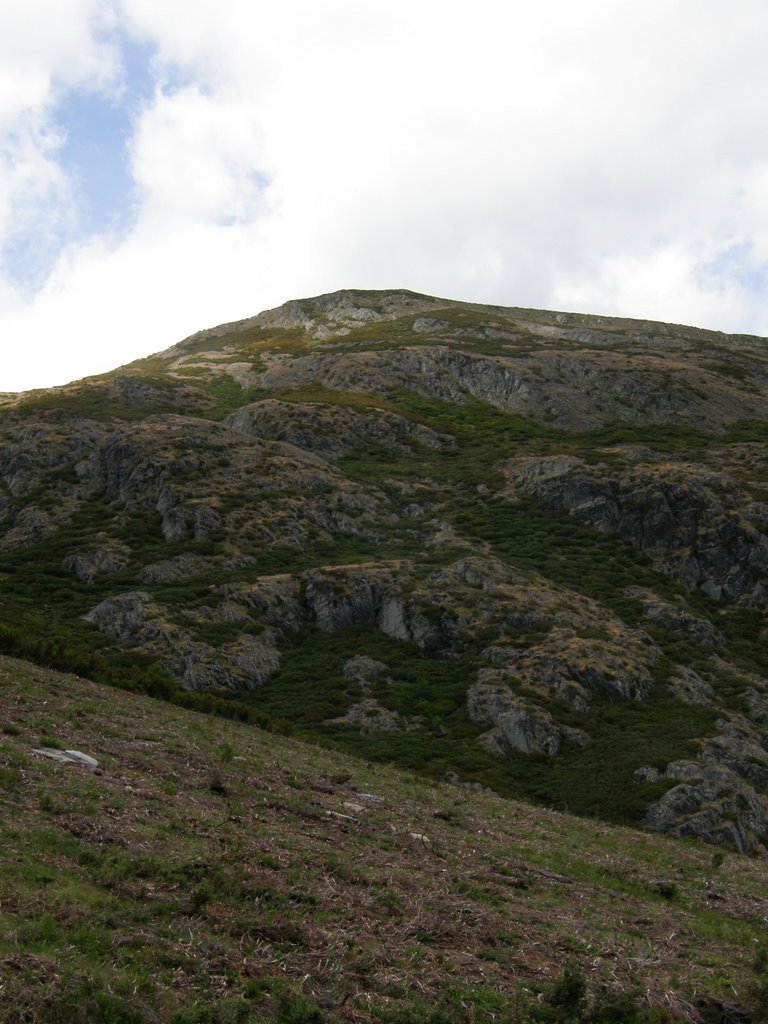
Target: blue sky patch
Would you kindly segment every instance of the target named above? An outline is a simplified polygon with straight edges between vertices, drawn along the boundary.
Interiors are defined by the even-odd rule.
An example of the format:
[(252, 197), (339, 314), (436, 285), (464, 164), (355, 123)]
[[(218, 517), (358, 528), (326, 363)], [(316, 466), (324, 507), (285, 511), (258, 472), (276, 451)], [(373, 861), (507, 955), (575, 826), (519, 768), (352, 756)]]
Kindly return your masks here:
[(71, 182), (75, 198), (78, 236), (84, 237), (102, 231), (121, 232), (130, 226), (134, 211), (134, 184), (130, 171), (128, 148), (136, 120), (143, 106), (152, 96), (155, 82), (151, 67), (153, 48), (124, 38), (119, 41), (124, 71), (122, 87), (111, 92), (74, 90), (63, 96), (54, 113), (54, 121), (66, 136), (59, 154), (59, 162)]
[(61, 195), (52, 196), (48, 206), (43, 202), (32, 219), (29, 230), (16, 233), (3, 249), (2, 261), (9, 277), (24, 293), (32, 293), (43, 285), (65, 246), (102, 233), (119, 236), (130, 229), (136, 215), (135, 184), (131, 175), (129, 146), (137, 118), (154, 93), (156, 81), (153, 65), (154, 47), (133, 40), (123, 34), (108, 39), (120, 49), (122, 73), (118, 81), (101, 90), (81, 87), (62, 92), (50, 115), (51, 128), (63, 139), (55, 158), (69, 181), (72, 209), (62, 217)]

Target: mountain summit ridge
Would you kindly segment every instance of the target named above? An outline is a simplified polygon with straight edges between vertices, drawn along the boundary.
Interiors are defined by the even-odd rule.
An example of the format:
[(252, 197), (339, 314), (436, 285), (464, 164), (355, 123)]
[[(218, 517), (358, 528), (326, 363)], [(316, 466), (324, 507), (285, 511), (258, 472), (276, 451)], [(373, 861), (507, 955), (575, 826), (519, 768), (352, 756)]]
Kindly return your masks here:
[(666, 323), (649, 319), (590, 313), (544, 310), (531, 307), (507, 307), (497, 304), (442, 298), (404, 289), (341, 289), (298, 300), (293, 299), (242, 320), (227, 322), (196, 332), (178, 344), (183, 345), (206, 336), (217, 337), (252, 327), (297, 327), (311, 330), (317, 321), (326, 318), (336, 322), (367, 323), (377, 320), (391, 320), (403, 315), (445, 308), (460, 309), (488, 314), (501, 313), (511, 318), (524, 321), (531, 318), (540, 323), (562, 328), (577, 326), (584, 327), (638, 329), (656, 329), (660, 334), (670, 336), (676, 333), (720, 339), (729, 338), (749, 339), (759, 337), (745, 334), (731, 334), (690, 325)]

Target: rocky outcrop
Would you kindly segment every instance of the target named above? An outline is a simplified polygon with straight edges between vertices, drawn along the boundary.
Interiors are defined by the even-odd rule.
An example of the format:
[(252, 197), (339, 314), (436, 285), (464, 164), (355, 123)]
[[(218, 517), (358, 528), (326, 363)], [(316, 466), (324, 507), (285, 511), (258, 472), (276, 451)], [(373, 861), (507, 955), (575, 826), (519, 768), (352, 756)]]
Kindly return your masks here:
[[(243, 546), (297, 546), (318, 539), (330, 540), (338, 535), (369, 536), (394, 519), (383, 493), (351, 481), (319, 457), (282, 442), (260, 439), (220, 425), (181, 416), (163, 415), (114, 430), (100, 447), (75, 467), (83, 489), (99, 495), (130, 514), (151, 512), (166, 543), (228, 541), (231, 552), (240, 554)], [(205, 480), (202, 490), (193, 482)]]
[[(280, 654), (273, 634), (266, 633), (259, 637), (244, 636), (235, 643), (216, 648), (203, 643), (186, 640), (178, 635), (163, 636), (163, 643), (170, 641), (169, 648), (161, 659), (163, 665), (180, 678), (187, 687), (194, 690), (250, 690), (260, 687), (280, 666)], [(160, 650), (164, 644), (157, 644), (156, 649)]]
[(0, 539), (0, 552), (7, 552), (26, 547), (43, 541), (51, 536), (56, 532), (63, 517), (55, 518), (45, 510), (31, 506), (20, 510), (13, 519), (13, 524)]
[[(273, 391), (300, 389), (316, 382), (329, 389), (383, 393), (398, 387), (413, 389), (426, 396), (462, 404), (468, 395), (484, 400), (506, 412), (520, 414), (538, 422), (567, 429), (586, 430), (617, 420), (640, 424), (674, 424), (719, 432), (728, 422), (764, 416), (764, 405), (757, 396), (737, 383), (682, 360), (673, 364), (654, 352), (598, 350), (588, 345), (563, 345), (562, 349), (544, 349), (519, 355), (510, 354), (484, 355), (461, 349), (462, 330), (450, 332), (459, 345), (394, 346), (381, 351), (316, 352), (288, 360), (264, 355), (265, 370), (248, 375), (248, 385)], [(502, 328), (489, 333), (499, 342), (507, 339), (509, 332)]]
[(768, 537), (739, 512), (740, 500), (747, 500), (728, 477), (685, 463), (635, 466), (618, 472), (605, 465), (590, 466), (581, 458), (555, 456), (542, 459), (517, 459), (504, 466), (514, 486), (553, 507), (563, 509), (582, 522), (600, 531), (614, 533), (632, 546), (651, 555), (659, 570), (716, 599), (763, 606), (768, 599)]
[(364, 693), (370, 691), (373, 685), (380, 680), (389, 670), (387, 665), (366, 655), (356, 655), (345, 662), (342, 670), (343, 678), (359, 686)]
[(702, 741), (700, 754), (695, 761), (674, 761), (661, 771), (646, 766), (634, 774), (640, 784), (667, 780), (677, 783), (649, 807), (646, 820), (651, 827), (677, 835), (695, 837), (714, 844), (732, 846), (741, 852), (768, 851), (768, 734), (741, 716), (718, 721), (719, 734)]
[(134, 638), (148, 618), (159, 614), (159, 610), (151, 601), (150, 595), (146, 592), (134, 591), (108, 597), (83, 616), (84, 621), (94, 626), (101, 632), (114, 641), (120, 643)]
[(412, 732), (419, 731), (423, 726), (423, 720), (410, 716), (405, 716), (394, 710), (385, 708), (376, 700), (372, 698), (367, 698), (357, 703), (352, 705), (344, 716), (332, 720), (330, 724), (351, 726), (365, 736), (372, 735), (376, 733), (399, 732)]
[(319, 403), (314, 404), (296, 403), (273, 400), (264, 400), (238, 409), (224, 421), (235, 430), (260, 437), (278, 440), (319, 455), (326, 459), (337, 459), (355, 452), (378, 448), (397, 456), (408, 455), (417, 447), (435, 449), (454, 444), (453, 439), (439, 434), (404, 417), (379, 409), (366, 412)]
[(676, 699), (683, 703), (707, 707), (712, 706), (716, 698), (716, 693), (713, 687), (697, 673), (693, 670), (685, 666), (678, 666), (669, 682), (670, 689)]
[(186, 553), (171, 559), (164, 559), (147, 565), (139, 572), (139, 579), (146, 584), (155, 584), (172, 583), (190, 579), (214, 570), (214, 566), (207, 558), (189, 553)]
[[(768, 847), (768, 799), (749, 785), (736, 773), (728, 770), (693, 766), (687, 769), (692, 773), (652, 805), (646, 817), (646, 823), (657, 830), (683, 837), (693, 837), (715, 845), (734, 847), (740, 852), (766, 851)], [(673, 768), (674, 775), (661, 777), (676, 778), (681, 770)]]
[(213, 404), (212, 399), (201, 390), (172, 380), (151, 380), (139, 374), (122, 374), (113, 377), (102, 385), (105, 395), (110, 401), (134, 408), (142, 408), (152, 412), (163, 410), (188, 410), (192, 409), (205, 410)]
[(746, 691), (744, 698), (749, 713), (752, 720), (757, 722), (764, 726), (768, 726), (768, 695), (765, 691), (752, 688)]
[(484, 655), (495, 667), (481, 671), (480, 677), (485, 681), (497, 678), (514, 681), (519, 685), (527, 687), (550, 699), (562, 700), (578, 711), (589, 711), (595, 697), (636, 701), (644, 699), (654, 684), (652, 666), (659, 659), (660, 651), (649, 641), (625, 631), (629, 646), (622, 647), (618, 636), (615, 641), (580, 636), (571, 630), (558, 627), (551, 630), (541, 642), (524, 649), (495, 647)]
[(93, 583), (99, 576), (113, 574), (124, 570), (130, 561), (130, 550), (126, 545), (111, 541), (102, 534), (100, 545), (71, 553), (65, 556), (62, 562), (62, 568), (66, 571), (72, 573), (85, 583)]
[(309, 620), (309, 614), (302, 597), (302, 580), (289, 574), (280, 574), (269, 576), (260, 576), (248, 583), (227, 584), (221, 588), (222, 595), (246, 608), (251, 616), (259, 621), (265, 622), (289, 634), (297, 632), (303, 628)]
[(626, 590), (627, 595), (641, 601), (643, 614), (648, 621), (676, 635), (702, 645), (714, 647), (726, 647), (725, 637), (711, 622), (691, 612), (681, 600), (677, 603), (666, 601), (653, 592), (637, 587), (631, 587)]
[(471, 721), (483, 727), (492, 727), (481, 738), (485, 745), (495, 753), (503, 755), (512, 752), (553, 756), (559, 752), (564, 741), (573, 742), (582, 747), (590, 740), (585, 732), (556, 724), (547, 711), (531, 706), (504, 687), (477, 683), (470, 687), (467, 697), (467, 709)]
[(167, 610), (152, 601), (148, 593), (137, 591), (113, 596), (102, 601), (82, 618), (114, 641), (153, 656), (190, 689), (218, 689), (247, 690), (260, 686), (280, 665), (280, 656), (275, 633), (267, 629), (258, 637), (244, 635), (234, 642), (217, 647), (194, 639), (189, 631), (176, 625), (168, 615)]
[(80, 459), (88, 456), (106, 435), (108, 429), (104, 425), (81, 416), (72, 416), (57, 410), (24, 415), (15, 409), (4, 413), (0, 430), (0, 483), (14, 499), (22, 499), (44, 484), (59, 493), (71, 493), (78, 480), (66, 478), (65, 470)]
[(240, 321), (223, 324), (194, 334), (162, 354), (170, 359), (182, 357), (190, 349), (196, 352), (204, 341), (217, 341), (216, 354), (221, 351), (221, 339), (236, 338), (244, 332), (293, 330), (306, 333), (314, 339), (330, 336), (330, 324), (336, 331), (378, 321), (391, 321), (406, 315), (415, 315), (452, 305), (449, 301), (402, 290), (372, 292), (368, 291), (343, 290), (302, 300), (292, 300), (280, 306)]
[(302, 574), (305, 581), (305, 599), (312, 616), (320, 629), (327, 632), (354, 625), (375, 625), (383, 633), (395, 639), (409, 641), (422, 648), (439, 644), (441, 640), (440, 630), (414, 603), (405, 600), (403, 594), (411, 570), (411, 566), (371, 564), (359, 566), (342, 566)]

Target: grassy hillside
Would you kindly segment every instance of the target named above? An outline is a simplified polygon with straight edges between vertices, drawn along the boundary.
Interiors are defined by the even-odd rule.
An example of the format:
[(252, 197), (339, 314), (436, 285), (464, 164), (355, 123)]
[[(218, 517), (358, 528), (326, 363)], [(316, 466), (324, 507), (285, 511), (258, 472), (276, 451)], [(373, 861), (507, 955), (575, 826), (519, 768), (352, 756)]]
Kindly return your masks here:
[[(765, 922), (768, 915), (767, 862), (562, 814), (439, 783), (310, 745), (5, 658), (0, 659), (0, 1021), (105, 1024), (240, 1022), (410, 1022), (414, 1024), (664, 1020), (669, 1012), (678, 1018), (733, 1019), (736, 1003), (759, 1019), (765, 1004)], [(98, 759), (98, 769), (55, 762), (34, 749), (75, 749)]]

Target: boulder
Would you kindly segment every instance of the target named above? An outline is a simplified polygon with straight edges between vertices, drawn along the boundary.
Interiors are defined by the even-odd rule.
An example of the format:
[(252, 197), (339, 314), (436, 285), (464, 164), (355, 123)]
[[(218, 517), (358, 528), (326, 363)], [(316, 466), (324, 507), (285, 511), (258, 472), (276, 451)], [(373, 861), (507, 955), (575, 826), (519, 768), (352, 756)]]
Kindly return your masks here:
[(122, 643), (135, 637), (146, 621), (156, 610), (148, 593), (141, 591), (134, 591), (108, 597), (83, 616), (83, 620), (94, 626), (115, 642)]

